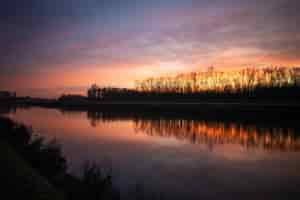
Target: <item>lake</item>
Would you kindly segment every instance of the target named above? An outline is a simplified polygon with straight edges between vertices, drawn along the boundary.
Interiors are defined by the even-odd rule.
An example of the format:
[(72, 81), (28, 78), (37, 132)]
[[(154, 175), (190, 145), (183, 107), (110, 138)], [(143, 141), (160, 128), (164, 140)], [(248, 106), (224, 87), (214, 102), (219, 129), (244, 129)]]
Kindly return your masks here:
[(160, 194), (167, 199), (268, 199), (296, 198), (300, 193), (300, 125), (296, 123), (268, 122), (263, 121), (221, 120), (205, 119), (205, 116), (170, 117), (170, 115), (145, 113), (129, 113), (85, 111), (70, 111), (32, 107), (30, 108), (18, 108), (5, 115), (16, 121), (32, 127), (33, 131), (49, 140), (55, 139), (60, 143), (70, 169), (72, 173), (79, 174), (85, 162), (94, 162), (106, 168), (111, 168), (115, 182), (121, 189), (122, 195), (126, 195), (138, 187), (142, 188), (147, 193)]

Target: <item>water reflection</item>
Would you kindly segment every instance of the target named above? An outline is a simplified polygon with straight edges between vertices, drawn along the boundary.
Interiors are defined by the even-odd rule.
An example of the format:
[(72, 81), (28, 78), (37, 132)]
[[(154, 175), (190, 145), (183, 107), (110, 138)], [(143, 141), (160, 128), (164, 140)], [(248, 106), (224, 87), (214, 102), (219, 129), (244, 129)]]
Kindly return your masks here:
[(16, 112), (16, 108), (17, 107), (8, 105), (6, 106), (0, 106), (0, 115), (9, 114), (10, 113), (15, 114)]
[(293, 127), (275, 124), (258, 124), (228, 121), (210, 121), (198, 119), (180, 119), (164, 117), (154, 117), (150, 115), (139, 115), (127, 113), (127, 114), (116, 113), (94, 112), (88, 111), (87, 116), (92, 126), (95, 127), (100, 123), (110, 122), (124, 120), (132, 120), (134, 123), (134, 127), (135, 133), (143, 133), (152, 136), (156, 136), (168, 138), (176, 138), (177, 140), (186, 141), (193, 144), (205, 144), (212, 150), (216, 145), (227, 144), (238, 144), (245, 148), (256, 148), (273, 151), (300, 151), (300, 138), (298, 126)]
[(299, 149), (300, 125), (294, 122), (272, 121), (249, 121), (218, 119), (208, 119), (203, 116), (176, 116), (164, 113), (107, 112), (99, 112), (83, 110), (73, 111), (33, 107), (28, 109), (18, 108), (16, 112), (6, 115), (14, 120), (33, 127), (34, 131), (48, 139), (57, 139), (62, 145), (63, 152), (67, 159), (71, 172), (78, 173), (82, 168), (82, 164), (87, 160), (99, 163), (104, 166), (112, 167), (119, 186), (124, 193), (135, 187), (137, 183), (144, 184), (147, 190), (165, 194), (166, 199), (233, 199), (265, 199), (266, 195), (270, 199), (282, 199), (288, 194), (299, 194), (300, 176), (300, 153)]

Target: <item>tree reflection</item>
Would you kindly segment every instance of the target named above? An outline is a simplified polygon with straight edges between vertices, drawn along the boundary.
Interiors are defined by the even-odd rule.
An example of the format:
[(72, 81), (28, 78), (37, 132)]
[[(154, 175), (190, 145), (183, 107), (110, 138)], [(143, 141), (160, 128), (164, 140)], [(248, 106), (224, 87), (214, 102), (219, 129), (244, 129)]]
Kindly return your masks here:
[(96, 126), (101, 123), (106, 122), (129, 120), (133, 121), (135, 132), (138, 134), (142, 133), (151, 136), (156, 136), (168, 138), (176, 138), (177, 140), (186, 141), (193, 144), (205, 144), (212, 148), (216, 145), (227, 144), (238, 144), (246, 148), (257, 148), (275, 151), (300, 151), (300, 141), (299, 128), (296, 126), (282, 126), (274, 124), (250, 123), (231, 121), (220, 121), (197, 119), (180, 119), (157, 116), (153, 116), (145, 114), (123, 113), (88, 112), (88, 117), (90, 120), (92, 126)]
[(3, 115), (3, 114), (16, 113), (16, 107), (8, 105), (3, 106), (2, 104), (0, 107), (0, 114)]
[(296, 151), (300, 150), (300, 138), (295, 135), (295, 129), (291, 128), (272, 127), (268, 127), (230, 122), (229, 123), (221, 122), (198, 121), (192, 120), (169, 120), (165, 119), (153, 120), (143, 120), (137, 120), (135, 124), (137, 132), (145, 133), (152, 136), (171, 137), (181, 140), (185, 140), (195, 144), (207, 144), (211, 146), (221, 144), (239, 144), (247, 148), (261, 148), (273, 150), (288, 151)]

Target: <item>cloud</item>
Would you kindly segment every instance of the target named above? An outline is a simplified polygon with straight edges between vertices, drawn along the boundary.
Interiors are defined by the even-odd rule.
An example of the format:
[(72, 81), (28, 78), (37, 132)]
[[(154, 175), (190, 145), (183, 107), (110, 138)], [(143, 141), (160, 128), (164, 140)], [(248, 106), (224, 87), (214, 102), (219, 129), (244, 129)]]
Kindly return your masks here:
[[(173, 70), (169, 65), (161, 65), (158, 63), (180, 63), (180, 70), (188, 71), (204, 68), (211, 65), (222, 68), (246, 66), (277, 65), (300, 65), (300, 28), (297, 24), (300, 20), (300, 3), (296, 0), (269, 0), (268, 3), (257, 0), (249, 1), (224, 0), (214, 1), (198, 1), (194, 0), (180, 1), (169, 0), (165, 1), (127, 1), (90, 0), (86, 1), (74, 0), (61, 0), (45, 1), (33, 0), (23, 1), (12, 0), (1, 3), (0, 12), (1, 29), (0, 34), (0, 73), (16, 80), (20, 74), (32, 77), (36, 74), (58, 73), (64, 71), (96, 70), (109, 71), (125, 69), (130, 73), (136, 69), (141, 77), (148, 71), (161, 71), (161, 72), (178, 70), (175, 65)], [(110, 76), (112, 83), (114, 76)], [(161, 70), (164, 66), (167, 70)], [(127, 82), (133, 81), (128, 78)]]

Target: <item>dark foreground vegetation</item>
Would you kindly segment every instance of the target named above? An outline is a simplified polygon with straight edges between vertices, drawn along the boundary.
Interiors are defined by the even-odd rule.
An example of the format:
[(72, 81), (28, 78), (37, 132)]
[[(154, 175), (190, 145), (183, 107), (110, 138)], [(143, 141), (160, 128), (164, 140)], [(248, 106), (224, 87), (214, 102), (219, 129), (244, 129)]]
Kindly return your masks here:
[[(0, 117), (0, 128), (1, 132), (0, 139), (0, 158), (1, 166), (0, 175), (2, 182), (2, 186), (1, 191), (3, 191), (2, 196), (6, 196), (10, 199), (47, 199), (51, 200), (55, 199), (90, 200), (100, 200), (121, 199), (119, 191), (113, 186), (111, 172), (103, 169), (96, 165), (87, 163), (84, 166), (82, 174), (78, 177), (68, 173), (66, 160), (63, 156), (59, 145), (55, 141), (47, 142), (42, 138), (33, 134), (32, 130), (20, 124), (18, 124), (6, 118)], [(132, 199), (145, 199), (144, 195), (138, 190)]]

